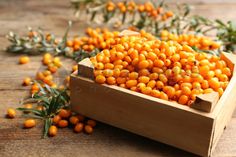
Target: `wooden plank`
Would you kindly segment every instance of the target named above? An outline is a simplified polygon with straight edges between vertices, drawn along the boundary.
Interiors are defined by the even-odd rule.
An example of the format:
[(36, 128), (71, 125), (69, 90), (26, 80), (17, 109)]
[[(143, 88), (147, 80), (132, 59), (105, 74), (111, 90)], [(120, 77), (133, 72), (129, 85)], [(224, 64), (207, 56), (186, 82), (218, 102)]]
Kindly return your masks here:
[[(124, 89), (123, 90), (119, 87), (113, 86), (99, 85), (88, 79), (72, 75), (70, 84), (71, 94), (71, 101), (72, 109), (82, 114), (93, 118), (108, 124), (124, 129), (149, 138), (163, 142), (199, 155), (206, 156), (208, 155), (208, 150), (210, 143), (213, 124), (214, 119), (209, 118), (200, 114), (196, 114), (185, 109), (175, 107), (170, 105), (170, 102), (162, 100)], [(184, 138), (181, 136), (184, 132)], [(176, 107), (179, 104), (175, 104)]]

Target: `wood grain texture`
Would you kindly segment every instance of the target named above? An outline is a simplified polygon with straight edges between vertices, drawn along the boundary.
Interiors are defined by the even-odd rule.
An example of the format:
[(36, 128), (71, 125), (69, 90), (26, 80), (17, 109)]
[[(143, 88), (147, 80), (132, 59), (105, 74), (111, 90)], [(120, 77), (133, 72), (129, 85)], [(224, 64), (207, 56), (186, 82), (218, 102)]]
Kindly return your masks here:
[[(4, 156), (8, 157), (15, 156), (63, 156), (93, 156), (98, 157), (103, 156), (107, 157), (112, 156), (120, 156), (124, 157), (139, 156), (145, 157), (180, 156), (195, 156), (180, 150), (127, 132), (104, 124), (99, 124), (93, 135), (90, 136), (82, 134), (74, 134), (71, 129), (60, 129), (57, 137), (48, 139), (41, 139), (41, 126), (39, 125), (35, 128), (28, 130), (21, 129), (23, 119), (19, 118), (11, 120), (3, 118), (7, 107), (17, 107), (20, 99), (28, 94), (27, 88), (21, 86), (22, 79), (26, 76), (34, 76), (36, 71), (41, 67), (40, 61), (41, 57), (31, 57), (31, 64), (25, 65), (17, 66), (18, 56), (5, 53), (3, 49), (9, 44), (4, 37), (7, 32), (12, 30), (22, 34), (26, 31), (26, 26), (32, 26), (33, 28), (42, 27), (47, 32), (53, 32), (57, 35), (62, 35), (69, 19), (74, 21), (76, 20), (73, 15), (73, 11), (70, 7), (69, 0), (42, 0), (38, 1), (30, 0), (0, 0), (0, 24), (1, 28), (0, 35), (0, 120), (0, 156)], [(212, 18), (219, 18), (225, 20), (232, 20), (236, 21), (236, 2), (232, 0), (230, 3), (203, 3), (200, 1), (194, 1), (194, 12)], [(220, 139), (213, 156), (236, 156), (236, 111), (233, 118)], [(71, 34), (80, 33), (88, 24), (85, 22), (74, 22)], [(67, 59), (65, 68), (69, 70), (71, 62)]]

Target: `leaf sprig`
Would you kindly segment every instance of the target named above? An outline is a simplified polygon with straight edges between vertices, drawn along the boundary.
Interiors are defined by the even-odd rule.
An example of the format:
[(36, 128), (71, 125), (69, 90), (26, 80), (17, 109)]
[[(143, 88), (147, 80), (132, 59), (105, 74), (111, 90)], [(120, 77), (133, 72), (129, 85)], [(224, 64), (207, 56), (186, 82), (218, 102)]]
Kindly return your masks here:
[(36, 118), (42, 120), (43, 120), (44, 124), (43, 137), (46, 137), (48, 133), (48, 129), (52, 124), (52, 118), (58, 113), (61, 108), (67, 108), (69, 104), (70, 98), (67, 92), (68, 92), (67, 89), (65, 89), (61, 90), (52, 88), (45, 84), (43, 85), (45, 86), (41, 86), (40, 83), (37, 83), (40, 88), (39, 92), (35, 93), (32, 97), (32, 98), (27, 99), (24, 101), (30, 101), (35, 103), (40, 106), (42, 106), (42, 110), (33, 109), (23, 108), (18, 108), (18, 110), (32, 113), (27, 115), (29, 117)]
[[(199, 34), (208, 36), (212, 36), (216, 40), (222, 42), (223, 47), (222, 50), (228, 52), (236, 52), (236, 28), (235, 24), (231, 20), (225, 23), (218, 19), (214, 20), (211, 20), (202, 16), (196, 15), (190, 15), (191, 9), (189, 5), (185, 4), (177, 5), (173, 10), (173, 15), (168, 11), (164, 11), (170, 8), (163, 0), (158, 5), (152, 1), (141, 4), (137, 4), (130, 0), (126, 0), (122, 2), (114, 3), (116, 2), (109, 1), (104, 4), (104, 2), (97, 0), (101, 3), (95, 3), (95, 0), (74, 0), (71, 3), (75, 10), (86, 10), (86, 13), (91, 16), (91, 22), (97, 17), (98, 19), (102, 17), (105, 23), (119, 19), (121, 14), (121, 24), (123, 25), (135, 27), (139, 30), (145, 30), (149, 32), (157, 37), (160, 37), (161, 31), (166, 30), (170, 32), (178, 35), (185, 34)], [(84, 6), (81, 8), (75, 7), (79, 4), (83, 2)], [(96, 6), (92, 9), (91, 6)]]

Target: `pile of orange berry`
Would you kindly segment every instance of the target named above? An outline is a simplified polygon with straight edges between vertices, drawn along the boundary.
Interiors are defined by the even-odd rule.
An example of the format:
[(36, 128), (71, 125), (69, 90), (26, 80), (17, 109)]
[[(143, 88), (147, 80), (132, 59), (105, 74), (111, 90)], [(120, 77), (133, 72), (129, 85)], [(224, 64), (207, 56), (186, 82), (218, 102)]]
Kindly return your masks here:
[[(88, 119), (83, 116), (79, 114), (72, 114), (72, 112), (70, 110), (66, 109), (61, 109), (57, 115), (56, 115), (52, 118), (52, 122), (53, 124), (49, 127), (48, 131), (48, 135), (50, 136), (54, 136), (57, 134), (58, 130), (58, 128), (64, 128), (70, 126), (72, 126), (75, 133), (79, 133), (84, 132), (88, 134), (92, 134), (95, 126), (96, 126), (96, 121), (92, 120), (93, 119)], [(37, 122), (35, 119), (26, 119), (23, 124), (24, 128), (28, 129), (36, 126)], [(7, 115), (6, 113), (7, 118), (15, 118), (16, 116), (16, 112), (14, 109), (10, 108), (7, 111)], [(32, 109), (34, 105), (30, 104), (24, 104), (25, 108)], [(38, 106), (37, 105), (37, 110), (43, 109)], [(23, 114), (28, 114), (31, 112), (26, 112)]]
[(105, 49), (94, 57), (89, 58), (95, 67), (94, 73), (96, 83), (103, 84), (115, 85), (158, 98), (171, 101), (175, 101), (184, 105), (189, 105), (193, 103), (198, 94), (210, 93), (214, 91), (218, 92), (221, 97), (229, 81), (232, 74), (225, 61), (216, 56), (211, 56), (204, 53), (195, 52), (191, 47), (185, 44), (181, 44), (176, 41), (163, 41), (151, 38), (147, 38), (142, 35), (138, 36), (126, 36), (113, 38), (115, 43), (109, 49)]
[(156, 19), (158, 18), (164, 21), (173, 16), (174, 15), (172, 11), (166, 11), (161, 7), (160, 6), (156, 7), (150, 2), (146, 2), (143, 4), (137, 4), (133, 1), (128, 1), (127, 3), (123, 2), (113, 3), (115, 2), (109, 1), (106, 5), (106, 10), (109, 12), (114, 12), (117, 10), (122, 13), (128, 13), (133, 14), (136, 12), (142, 13), (146, 13), (147, 15), (148, 16)]
[(197, 36), (193, 34), (183, 34), (179, 35), (171, 33), (166, 30), (163, 30), (161, 33), (161, 40), (167, 41), (172, 40), (170, 41), (175, 41), (181, 44), (181, 45), (185, 44), (190, 46), (193, 47), (193, 46), (201, 50), (212, 50), (219, 49), (220, 45), (219, 43), (214, 41), (208, 37), (204, 36)]
[[(62, 63), (59, 57), (54, 57), (49, 53), (45, 53), (43, 56), (42, 60), (42, 64), (46, 66), (45, 70), (37, 72), (36, 75), (35, 79), (33, 79), (29, 77), (25, 77), (22, 83), (22, 85), (27, 86), (31, 85), (31, 94), (37, 93), (39, 91), (39, 87), (38, 84), (34, 83), (34, 80), (39, 81), (41, 82), (39, 82), (43, 87), (44, 83), (53, 88), (58, 88), (63, 89), (66, 87), (63, 85), (58, 86), (58, 84), (54, 81), (54, 77), (53, 74), (55, 74), (62, 65)], [(69, 86), (69, 79), (68, 75), (65, 79), (64, 84), (67, 86)], [(72, 70), (73, 72), (73, 69)]]
[[(95, 49), (96, 48), (100, 50), (107, 49), (108, 49), (114, 45), (116, 43), (114, 39), (118, 37), (120, 33), (119, 31), (109, 31), (108, 29), (104, 28), (103, 29), (99, 28), (87, 28), (85, 32), (86, 32), (87, 36), (78, 37), (74, 37), (72, 40), (68, 40), (67, 42), (67, 46), (72, 49), (73, 52), (78, 50), (82, 49), (89, 52)], [(143, 30), (140, 30), (140, 32), (141, 36), (146, 38), (150, 40), (151, 39), (155, 39), (155, 37), (149, 33)]]

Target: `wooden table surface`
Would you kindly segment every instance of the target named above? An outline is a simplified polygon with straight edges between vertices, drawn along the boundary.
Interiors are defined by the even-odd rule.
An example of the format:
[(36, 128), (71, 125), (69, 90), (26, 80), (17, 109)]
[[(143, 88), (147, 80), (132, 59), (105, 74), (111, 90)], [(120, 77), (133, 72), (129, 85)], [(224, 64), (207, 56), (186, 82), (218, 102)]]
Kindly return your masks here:
[[(31, 62), (26, 65), (17, 65), (19, 56), (11, 54), (7, 54), (3, 49), (9, 44), (5, 38), (6, 33), (11, 30), (15, 31), (22, 34), (26, 31), (26, 26), (31, 26), (34, 28), (41, 26), (47, 32), (53, 32), (58, 35), (62, 35), (69, 20), (77, 21), (73, 15), (73, 11), (70, 7), (69, 0), (42, 0), (38, 1), (30, 0), (1, 0), (0, 3), (0, 89), (0, 156), (4, 157), (17, 156), (86, 156), (100, 157), (115, 156), (129, 157), (134, 156), (150, 157), (153, 156), (159, 157), (164, 156), (196, 156), (186, 152), (158, 142), (153, 141), (113, 127), (103, 124), (99, 124), (93, 135), (77, 134), (73, 133), (72, 129), (60, 129), (57, 137), (44, 139), (41, 138), (42, 124), (38, 125), (34, 128), (29, 130), (22, 129), (22, 124), (24, 119), (19, 117), (11, 120), (5, 118), (6, 108), (19, 106), (18, 101), (29, 94), (27, 88), (21, 86), (22, 79), (26, 76), (34, 76), (41, 66), (40, 57), (38, 56), (31, 57)], [(206, 4), (202, 1), (194, 0), (194, 12), (212, 18), (219, 18), (225, 20), (232, 20), (236, 21), (236, 2), (230, 0), (226, 3), (220, 3), (219, 0), (217, 4), (212, 1)], [(212, 156), (236, 156), (236, 111), (229, 125), (223, 134)], [(87, 26), (86, 22), (80, 22), (76, 21), (73, 26), (71, 35), (80, 32)], [(70, 60), (61, 58), (65, 61), (65, 68), (70, 69), (73, 62)]]

